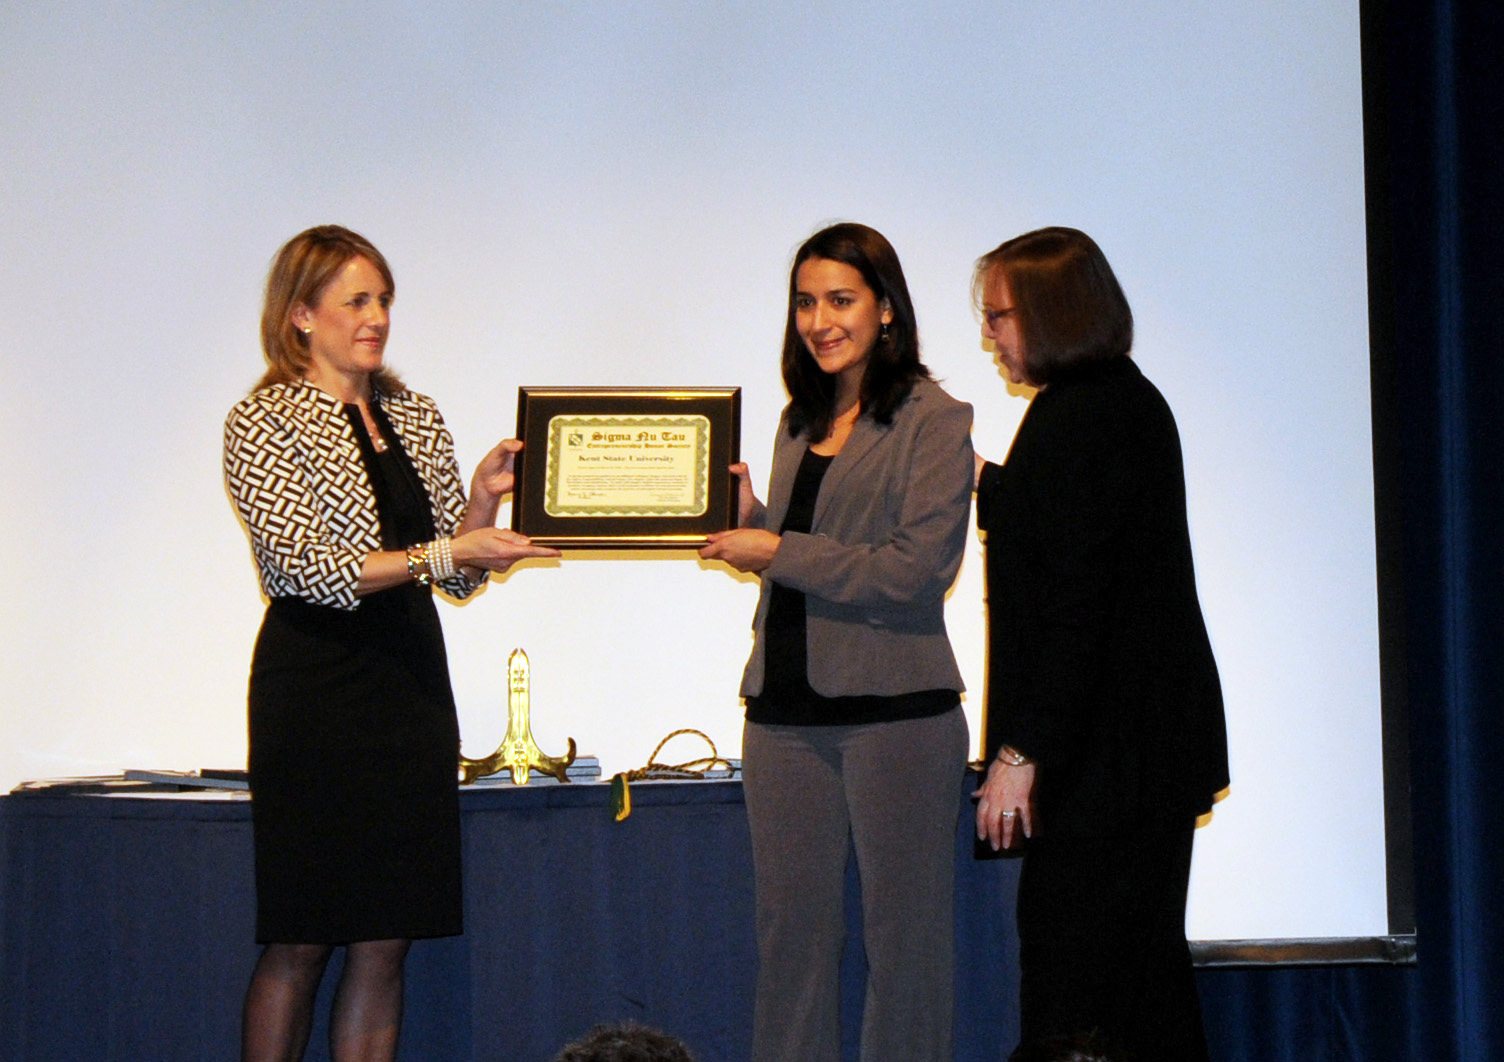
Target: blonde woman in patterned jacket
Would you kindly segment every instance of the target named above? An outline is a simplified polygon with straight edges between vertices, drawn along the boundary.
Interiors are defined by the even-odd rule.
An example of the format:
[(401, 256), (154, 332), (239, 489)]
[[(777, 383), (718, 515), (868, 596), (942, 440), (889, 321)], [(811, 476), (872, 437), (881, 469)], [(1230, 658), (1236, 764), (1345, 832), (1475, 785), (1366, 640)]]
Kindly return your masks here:
[(518, 441), (502, 441), (479, 462), (467, 504), (449, 434), (432, 400), (408, 390), (382, 363), (395, 284), (383, 255), (363, 237), (339, 226), (320, 226), (296, 236), (278, 252), (268, 278), (261, 330), (268, 370), (254, 391), (231, 410), (225, 426), (224, 461), (227, 486), (247, 530), (268, 607), (253, 655), (249, 692), (249, 756), (256, 861), (258, 961), (245, 1000), (242, 1051), (246, 1061), (301, 1059), (308, 1039), (317, 987), (336, 944), (347, 949), (329, 1026), (334, 1059), (395, 1059), (402, 1009), (403, 966), (411, 939), (459, 934), (462, 930), (457, 765), (459, 737), (441, 630), (430, 585), (461, 599), (521, 558), (559, 555), (495, 524), (500, 499), (511, 490)]

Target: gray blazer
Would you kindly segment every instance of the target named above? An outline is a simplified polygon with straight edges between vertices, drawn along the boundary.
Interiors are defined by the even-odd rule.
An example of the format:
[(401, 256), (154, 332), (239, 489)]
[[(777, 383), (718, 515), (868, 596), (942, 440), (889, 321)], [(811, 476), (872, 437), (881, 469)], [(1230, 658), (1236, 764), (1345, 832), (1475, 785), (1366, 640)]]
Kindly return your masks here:
[[(739, 690), (743, 697), (760, 694), (764, 673), (764, 627), (773, 580), (806, 594), (809, 683), (820, 695), (893, 695), (929, 689), (965, 689), (944, 625), (944, 599), (959, 569), (966, 541), (974, 471), (970, 430), (973, 407), (952, 398), (932, 382), (920, 380), (886, 427), (863, 415), (823, 478), (810, 534), (785, 533), (770, 568), (766, 569), (754, 622), (755, 644)], [(775, 530), (783, 523), (797, 469), (810, 440), (791, 436), (782, 422), (776, 438), (767, 506), (754, 513), (748, 525)]]

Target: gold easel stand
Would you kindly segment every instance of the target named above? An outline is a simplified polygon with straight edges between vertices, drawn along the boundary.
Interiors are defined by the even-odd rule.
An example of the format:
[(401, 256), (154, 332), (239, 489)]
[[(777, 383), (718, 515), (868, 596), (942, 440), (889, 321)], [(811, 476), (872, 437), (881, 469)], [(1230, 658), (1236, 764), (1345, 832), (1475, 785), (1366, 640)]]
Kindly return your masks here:
[(545, 756), (537, 746), (531, 734), (530, 721), (529, 665), (527, 655), (519, 647), (510, 654), (507, 667), (509, 720), (506, 738), (492, 755), (483, 759), (468, 759), (461, 753), (459, 761), (459, 778), (462, 785), (510, 768), (513, 784), (526, 785), (531, 768), (550, 775), (562, 783), (568, 784), (567, 769), (576, 759), (576, 744), (573, 738), (568, 738), (568, 750), (565, 756), (557, 758)]

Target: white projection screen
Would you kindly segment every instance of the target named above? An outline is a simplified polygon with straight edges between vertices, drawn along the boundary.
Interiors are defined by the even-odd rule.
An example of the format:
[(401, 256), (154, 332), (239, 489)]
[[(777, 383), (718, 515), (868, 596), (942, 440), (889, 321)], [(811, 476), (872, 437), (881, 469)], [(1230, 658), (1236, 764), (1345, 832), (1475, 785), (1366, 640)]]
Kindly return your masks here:
[[(972, 261), (1007, 237), (1049, 223), (1085, 228), (1113, 261), (1137, 315), (1137, 360), (1168, 397), (1182, 429), (1200, 592), (1226, 690), (1234, 783), (1198, 839), (1188, 929), (1197, 940), (1371, 936), (1387, 933), (1367, 312), (1358, 5), (1352, 0), (1297, 4), (1003, 0), (933, 4), (631, 2), (291, 4), (61, 3), (0, 10), (0, 355), (4, 361), (0, 787), (38, 778), (244, 764), (244, 684), (262, 606), (247, 544), (221, 485), (221, 422), (261, 372), (257, 330), (264, 271), (280, 242), (308, 225), (336, 221), (366, 234), (386, 253), (398, 278), (389, 363), (443, 408), (467, 476), (486, 447), (513, 433), (518, 385), (740, 385), (744, 453), (762, 490), (784, 394), (777, 365), (791, 252), (822, 223), (856, 219), (881, 229), (900, 251), (917, 307), (927, 363), (953, 394), (975, 405), (978, 451), (1001, 460), (1023, 411), (982, 346), (968, 294)], [(663, 734), (691, 725), (737, 756), (755, 582), (685, 554), (653, 552), (524, 564), (463, 607), (441, 606), (467, 754), (489, 753), (505, 733), (505, 657), (516, 646), (530, 654), (534, 732), (547, 752), (572, 736), (610, 772), (642, 764)], [(947, 607), (974, 743), (980, 742), (985, 648), (982, 543), (974, 538)]]

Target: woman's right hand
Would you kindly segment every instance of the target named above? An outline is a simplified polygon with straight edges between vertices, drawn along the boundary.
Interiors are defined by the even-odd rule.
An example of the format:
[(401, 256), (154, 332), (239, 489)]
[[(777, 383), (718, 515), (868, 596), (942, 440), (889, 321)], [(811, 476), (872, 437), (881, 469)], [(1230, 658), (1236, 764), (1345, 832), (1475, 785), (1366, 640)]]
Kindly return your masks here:
[(738, 497), (738, 527), (746, 527), (751, 519), (754, 512), (761, 507), (761, 503), (756, 497), (751, 481), (749, 466), (744, 461), (729, 465), (729, 471), (739, 479)]
[(550, 547), (534, 545), (527, 537), (509, 529), (484, 527), (466, 533), (454, 539), (451, 546), (456, 567), (469, 567), (503, 573), (519, 560), (537, 557), (560, 557), (560, 551)]

